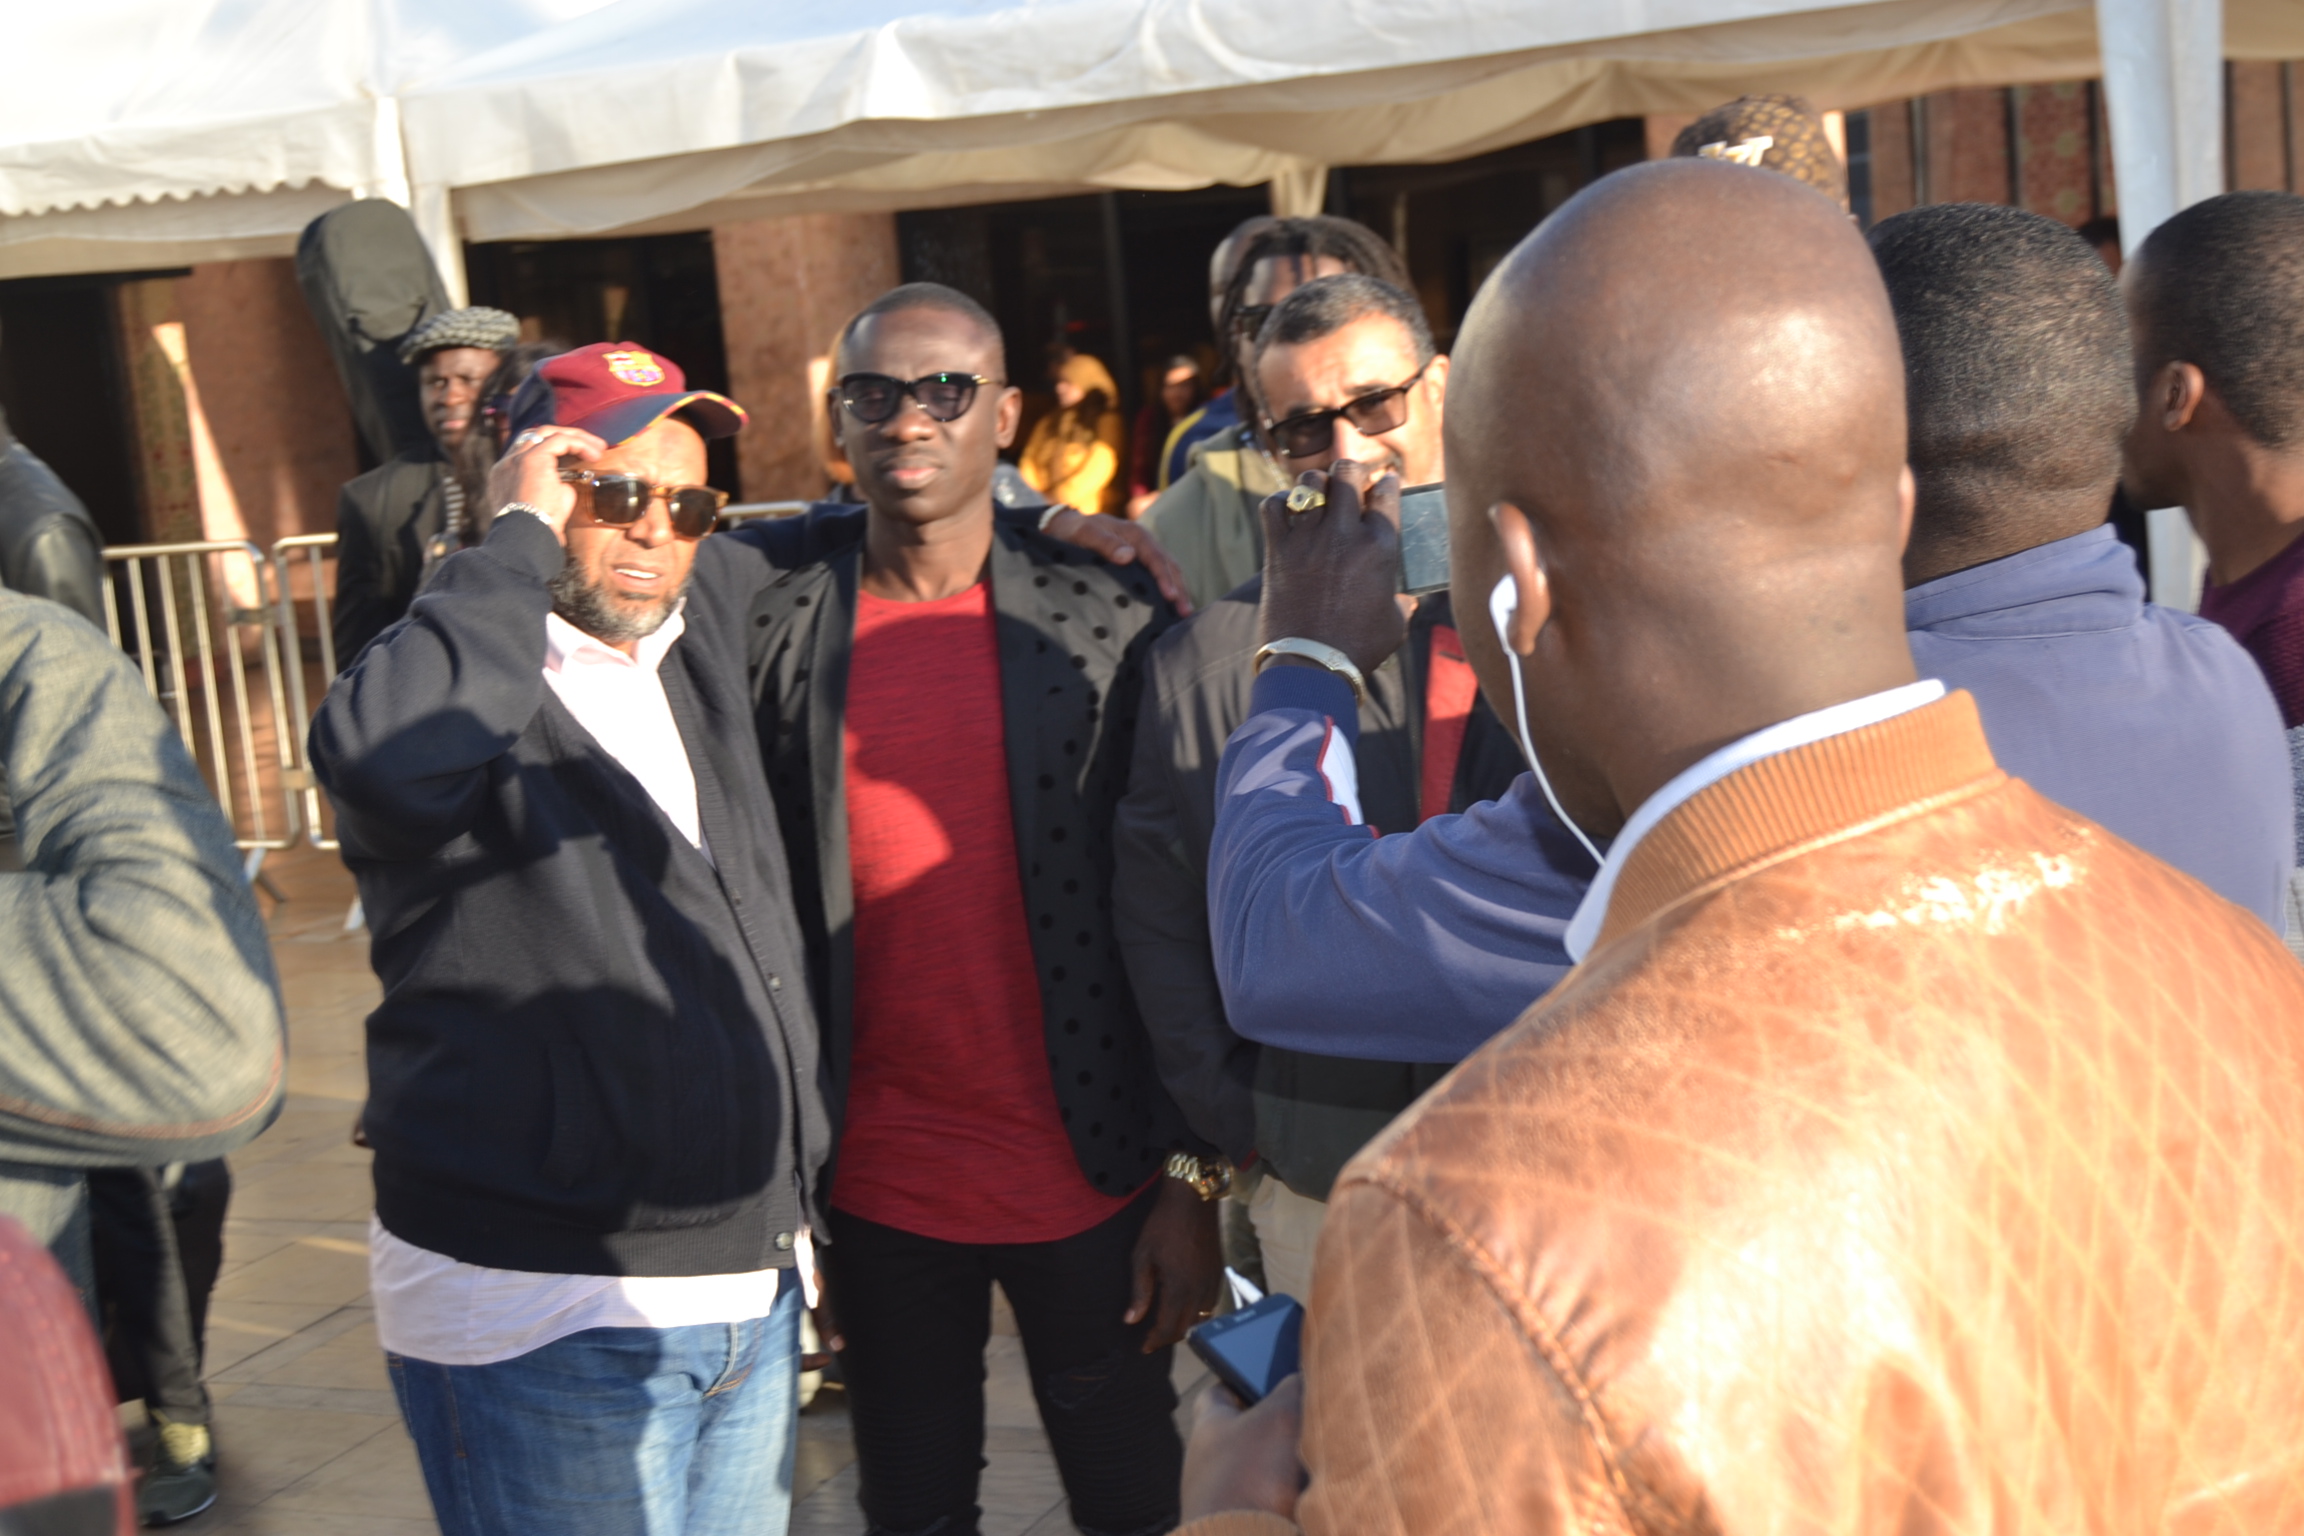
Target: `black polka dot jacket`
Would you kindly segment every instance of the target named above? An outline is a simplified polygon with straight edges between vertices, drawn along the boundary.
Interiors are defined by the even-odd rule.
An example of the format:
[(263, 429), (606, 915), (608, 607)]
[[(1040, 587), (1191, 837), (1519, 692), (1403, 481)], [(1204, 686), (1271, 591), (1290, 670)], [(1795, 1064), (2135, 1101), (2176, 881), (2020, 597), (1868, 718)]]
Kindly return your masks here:
[[(1002, 679), (1012, 811), (1053, 1091), (1079, 1165), (1094, 1188), (1119, 1195), (1144, 1183), (1174, 1150), (1214, 1151), (1193, 1134), (1160, 1080), (1115, 937), (1112, 899), (1114, 822), (1133, 758), (1132, 741), (1147, 654), (1176, 616), (1148, 576), (1043, 537), (1026, 517), (1003, 512), (997, 525), (989, 565)], [(842, 732), (865, 514), (861, 508), (820, 507), (803, 517), (767, 521), (723, 538), (753, 541), (784, 572), (760, 591), (751, 608), (748, 639), (761, 746), (790, 859), (835, 1107), (844, 1101), (855, 991)]]

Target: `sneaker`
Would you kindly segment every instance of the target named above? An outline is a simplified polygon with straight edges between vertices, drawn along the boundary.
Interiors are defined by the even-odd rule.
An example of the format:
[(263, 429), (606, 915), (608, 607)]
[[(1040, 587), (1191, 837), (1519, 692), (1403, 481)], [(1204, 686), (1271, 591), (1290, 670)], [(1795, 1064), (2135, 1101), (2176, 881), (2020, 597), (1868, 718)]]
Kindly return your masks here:
[(206, 1425), (173, 1423), (156, 1412), (153, 1417), (157, 1438), (152, 1468), (141, 1481), (137, 1493), (138, 1514), (144, 1526), (166, 1526), (187, 1520), (210, 1508), (217, 1500), (213, 1439)]

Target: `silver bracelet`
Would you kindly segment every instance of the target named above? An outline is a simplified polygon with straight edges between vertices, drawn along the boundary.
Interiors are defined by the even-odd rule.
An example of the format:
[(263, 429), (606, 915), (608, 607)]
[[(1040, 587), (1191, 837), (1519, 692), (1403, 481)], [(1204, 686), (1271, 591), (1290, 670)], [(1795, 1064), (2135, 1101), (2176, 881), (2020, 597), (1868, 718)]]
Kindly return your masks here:
[(1366, 683), (1362, 672), (1344, 651), (1327, 644), (1300, 637), (1283, 637), (1266, 643), (1255, 653), (1253, 664), (1256, 671), (1261, 672), (1270, 659), (1280, 656), (1289, 656), (1311, 661), (1343, 679), (1351, 688), (1357, 704), (1366, 702)]
[(543, 510), (529, 503), (514, 501), (500, 506), (493, 515), (492, 523), (514, 513), (523, 512), (533, 515), (549, 529), (552, 525), (552, 520)]
[(1036, 525), (1038, 531), (1045, 533), (1048, 526), (1055, 516), (1064, 511), (1072, 510), (1064, 504), (1058, 503), (1050, 503), (1043, 511)]

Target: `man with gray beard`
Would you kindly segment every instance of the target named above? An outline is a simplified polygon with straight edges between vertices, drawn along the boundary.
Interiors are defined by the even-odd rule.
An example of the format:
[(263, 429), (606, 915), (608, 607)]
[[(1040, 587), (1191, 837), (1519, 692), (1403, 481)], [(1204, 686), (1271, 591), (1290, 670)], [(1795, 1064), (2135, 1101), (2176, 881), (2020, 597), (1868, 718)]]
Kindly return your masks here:
[(490, 480), (486, 538), (443, 562), (422, 596), (337, 682), (313, 727), (313, 747), (370, 920), (384, 999), (368, 1021), (368, 1137), (375, 1151), (370, 1287), (395, 1389), (443, 1531), (782, 1532), (790, 1500), (800, 1304), (832, 1144), (785, 858), (754, 734), (742, 631), (757, 573), (697, 554), (726, 497), (706, 486), (705, 438), (734, 434), (746, 418), (731, 400), (686, 388), (676, 364), (630, 343), (607, 343), (547, 360), (511, 406), (518, 434)]

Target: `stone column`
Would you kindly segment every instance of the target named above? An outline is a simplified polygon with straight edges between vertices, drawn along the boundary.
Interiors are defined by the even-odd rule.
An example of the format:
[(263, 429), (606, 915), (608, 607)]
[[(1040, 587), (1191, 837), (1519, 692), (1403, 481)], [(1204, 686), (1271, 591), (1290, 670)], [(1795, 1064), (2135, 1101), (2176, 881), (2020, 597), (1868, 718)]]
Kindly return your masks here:
[(2077, 226), (2095, 216), (2094, 132), (2090, 119), (2089, 92), (2083, 82), (2059, 82), (2054, 84), (2012, 87), (2012, 117), (2019, 139), (2012, 152), (2021, 207)]
[(188, 277), (130, 281), (119, 288), (120, 339), (130, 386), (145, 525), (151, 538), (247, 537), (265, 547), (288, 534), (332, 531), (336, 492), (358, 469), (351, 415), (325, 346), (296, 284), (290, 258), (201, 264)]
[(127, 384), (143, 542), (170, 542), (199, 540), (204, 534), (190, 423), (180, 377), (163, 343), (182, 331), (177, 299), (178, 279), (159, 278), (125, 281), (115, 290), (120, 347)]
[(2008, 93), (1998, 88), (1965, 88), (1936, 93), (1926, 98), (1922, 129), (1925, 134), (1926, 202), (2010, 203), (2012, 199)]
[(750, 411), (750, 424), (737, 440), (742, 500), (809, 500), (823, 495), (829, 480), (814, 445), (813, 430), (830, 367), (829, 351), (840, 327), (858, 309), (901, 280), (893, 214), (817, 214), (721, 225), (712, 232), (731, 394)]
[(201, 264), (175, 286), (191, 371), (222, 473), (227, 478), (248, 537), (267, 549), (281, 536), (332, 531), (339, 487), (358, 472), (355, 430), (349, 406), (326, 346), (295, 279), (293, 261), (284, 257)]

